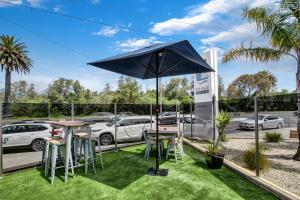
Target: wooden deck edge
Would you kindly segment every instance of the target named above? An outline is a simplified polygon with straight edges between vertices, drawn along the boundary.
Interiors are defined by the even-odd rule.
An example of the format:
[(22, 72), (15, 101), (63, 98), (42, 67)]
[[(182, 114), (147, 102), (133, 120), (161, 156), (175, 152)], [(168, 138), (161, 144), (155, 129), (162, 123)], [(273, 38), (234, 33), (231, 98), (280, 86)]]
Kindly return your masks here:
[[(248, 180), (263, 189), (270, 192), (276, 196), (281, 199), (294, 200), (300, 200), (300, 197), (278, 186), (263, 178), (259, 177), (258, 177), (252, 172), (230, 161), (226, 159), (224, 159), (224, 166), (225, 166)], [(189, 140), (183, 138), (183, 142), (188, 145), (203, 153), (205, 153), (207, 150), (199, 145), (194, 143)]]

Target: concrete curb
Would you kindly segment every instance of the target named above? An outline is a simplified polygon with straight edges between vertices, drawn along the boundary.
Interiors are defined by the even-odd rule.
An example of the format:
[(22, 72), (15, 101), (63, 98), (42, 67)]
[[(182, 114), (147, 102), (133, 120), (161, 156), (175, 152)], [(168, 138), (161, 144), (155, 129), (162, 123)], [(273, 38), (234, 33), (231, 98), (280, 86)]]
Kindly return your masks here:
[[(230, 161), (226, 159), (224, 159), (224, 166), (225, 166), (248, 180), (263, 189), (270, 192), (276, 196), (281, 199), (288, 200), (300, 200), (300, 197), (276, 185), (265, 179), (260, 177), (256, 177), (256, 175), (252, 172), (246, 169), (241, 167)], [(194, 143), (189, 140), (185, 139), (182, 139), (184, 143), (189, 145), (199, 151), (203, 153), (205, 153), (207, 150), (199, 145)]]

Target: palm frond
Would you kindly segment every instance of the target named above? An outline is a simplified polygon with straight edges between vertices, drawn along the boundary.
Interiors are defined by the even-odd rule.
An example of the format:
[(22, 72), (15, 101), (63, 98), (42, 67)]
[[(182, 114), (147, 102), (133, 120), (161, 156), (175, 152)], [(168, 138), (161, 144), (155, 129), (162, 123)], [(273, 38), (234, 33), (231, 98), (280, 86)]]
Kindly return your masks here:
[(242, 47), (235, 48), (224, 54), (222, 62), (225, 63), (226, 63), (232, 60), (242, 57), (244, 57), (251, 60), (252, 61), (269, 62), (270, 61), (279, 61), (282, 57), (286, 55), (291, 55), (287, 52), (283, 52), (285, 51), (270, 48), (266, 47), (255, 47), (249, 46), (251, 47), (247, 48), (242, 45), (240, 46)]
[(20, 42), (13, 37), (15, 36), (2, 35), (0, 38), (0, 58), (1, 70), (4, 71), (2, 70), (14, 71), (18, 73), (22, 73), (26, 74), (29, 73), (32, 66), (32, 61), (28, 54), (27, 48), (25, 44)]

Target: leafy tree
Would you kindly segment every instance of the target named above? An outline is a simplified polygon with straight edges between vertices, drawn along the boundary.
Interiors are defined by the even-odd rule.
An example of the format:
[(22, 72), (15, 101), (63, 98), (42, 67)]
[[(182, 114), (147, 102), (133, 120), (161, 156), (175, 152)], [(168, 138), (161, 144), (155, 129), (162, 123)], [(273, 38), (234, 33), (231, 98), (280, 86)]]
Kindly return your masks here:
[(136, 103), (139, 96), (140, 96), (141, 92), (141, 87), (138, 83), (134, 78), (125, 76), (121, 76), (118, 81), (118, 88), (114, 97), (113, 102), (120, 103)]
[[(269, 38), (270, 46), (253, 46), (251, 42), (250, 47), (245, 47), (242, 43), (241, 47), (235, 48), (226, 53), (223, 58), (223, 62), (225, 63), (243, 56), (251, 60), (254, 60), (262, 62), (278, 61), (287, 56), (292, 57), (297, 62), (296, 83), (298, 98), (298, 105), (300, 105), (300, 4), (299, 0), (282, 0), (280, 3), (280, 7), (276, 9), (272, 9), (263, 7), (258, 7), (250, 9), (246, 8), (243, 13), (243, 17), (251, 23), (255, 23), (257, 25), (257, 29), (263, 37)], [(299, 144), (297, 152), (292, 159), (296, 160), (300, 160), (300, 106), (298, 106), (298, 126)]]
[(174, 78), (170, 79), (170, 80), (163, 89), (163, 94), (167, 100), (174, 100), (182, 102), (189, 102), (190, 96), (189, 91), (191, 86), (187, 78), (185, 77), (183, 78)]
[(6, 104), (5, 109), (5, 113), (9, 115), (10, 109), (9, 104), (11, 100), (11, 73), (13, 72), (22, 73), (26, 74), (30, 72), (30, 68), (32, 67), (32, 61), (28, 55), (27, 46), (23, 43), (18, 43), (20, 42), (13, 37), (15, 36), (2, 35), (0, 38), (0, 60), (1, 70), (6, 72), (5, 73), (5, 102)]
[(255, 96), (265, 96), (271, 94), (272, 90), (273, 92), (276, 86), (277, 80), (277, 79), (273, 74), (267, 71), (263, 70), (255, 74), (246, 74), (242, 75), (237, 78), (229, 85), (227, 90), (227, 94), (229, 98), (247, 98)]
[(33, 83), (30, 84), (29, 85), (27, 81), (23, 80), (20, 81), (12, 83), (11, 90), (11, 98), (13, 102), (27, 102), (31, 101), (37, 97), (38, 95), (36, 91)]

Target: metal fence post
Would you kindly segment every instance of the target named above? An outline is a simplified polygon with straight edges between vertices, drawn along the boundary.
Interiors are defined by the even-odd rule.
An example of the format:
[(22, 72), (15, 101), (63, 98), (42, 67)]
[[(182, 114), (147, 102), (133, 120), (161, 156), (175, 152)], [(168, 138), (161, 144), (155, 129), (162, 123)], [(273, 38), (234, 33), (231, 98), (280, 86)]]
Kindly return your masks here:
[[(152, 120), (153, 116), (152, 111), (153, 107), (152, 109), (152, 104), (150, 104), (150, 111), (151, 125), (151, 130), (152, 128)], [(145, 137), (145, 139), (146, 139), (146, 138)]]
[(52, 103), (48, 102), (48, 117), (49, 121), (51, 117), (51, 104)]
[(190, 101), (190, 115), (191, 119), (190, 123), (190, 127), (191, 131), (190, 129), (191, 133), (191, 139), (193, 143), (193, 120), (192, 116), (193, 110), (192, 101)]
[(2, 120), (3, 114), (2, 116), (3, 112), (2, 114), (3, 107), (2, 107), (3, 105), (1, 101), (0, 103), (0, 177), (3, 173), (3, 148), (2, 144), (3, 140), (2, 139)]
[(215, 146), (216, 134), (216, 129), (215, 114), (216, 116), (215, 107), (215, 95), (213, 95), (212, 98), (212, 120), (213, 134), (213, 143)]
[(115, 152), (119, 151), (118, 150), (117, 145), (117, 133), (118, 129), (117, 124), (117, 103), (115, 103), (114, 106), (115, 120), (114, 118), (115, 124), (114, 122), (115, 130), (115, 134), (114, 138), (115, 144)]
[(260, 162), (259, 154), (260, 156), (259, 149), (259, 139), (258, 122), (258, 112), (257, 97), (254, 97), (254, 101), (255, 113), (255, 143), (256, 159), (256, 176), (259, 176), (260, 166), (259, 160)]
[(71, 106), (71, 119), (73, 122), (74, 116), (74, 103), (72, 101)]

